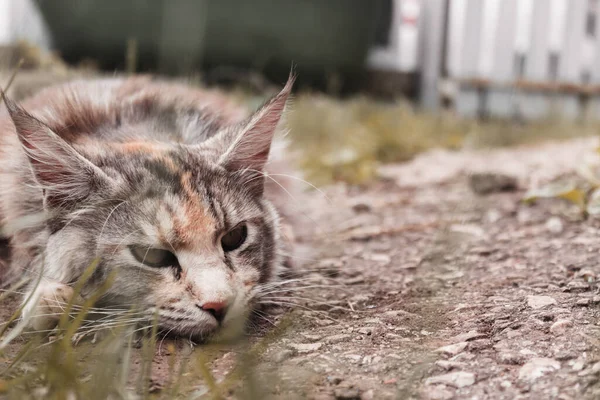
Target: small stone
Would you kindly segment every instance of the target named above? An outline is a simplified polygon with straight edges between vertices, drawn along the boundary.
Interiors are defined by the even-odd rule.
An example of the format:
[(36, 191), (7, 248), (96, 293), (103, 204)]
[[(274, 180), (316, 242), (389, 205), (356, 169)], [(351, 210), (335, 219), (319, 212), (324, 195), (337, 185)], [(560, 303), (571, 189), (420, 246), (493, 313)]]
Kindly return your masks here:
[(289, 349), (285, 349), (280, 351), (273, 356), (273, 360), (277, 363), (280, 363), (294, 356), (295, 352), (293, 350)]
[(351, 355), (346, 355), (345, 357), (355, 362), (355, 363), (359, 363), (363, 358), (362, 356), (355, 354), (349, 354)]
[(558, 217), (552, 217), (547, 220), (545, 225), (547, 230), (551, 232), (551, 233), (558, 234), (564, 231), (564, 226), (562, 220)]
[(596, 279), (596, 274), (592, 271), (588, 269), (582, 269), (575, 275), (580, 278), (581, 278), (587, 283), (593, 283)]
[(491, 209), (486, 213), (485, 217), (488, 222), (493, 224), (499, 221), (502, 217), (502, 216), (501, 212), (495, 209)]
[(534, 309), (540, 309), (550, 305), (556, 305), (557, 301), (553, 298), (549, 296), (541, 296), (529, 295), (531, 296), (527, 296), (527, 301), (529, 306)]
[(390, 379), (384, 380), (384, 382), (382, 383), (390, 385), (390, 384), (394, 384), (398, 381), (397, 380), (396, 378), (392, 378)]
[(335, 390), (334, 394), (336, 400), (361, 400), (360, 392), (356, 389), (352, 388), (340, 388)]
[(475, 384), (475, 374), (469, 372), (459, 371), (431, 377), (426, 379), (425, 384), (429, 385), (436, 384), (443, 384), (454, 387), (459, 388), (465, 387)]
[(563, 291), (568, 292), (582, 292), (589, 291), (591, 288), (589, 284), (585, 282), (577, 281), (570, 281), (566, 286), (563, 290)]
[(371, 389), (362, 394), (361, 399), (362, 400), (373, 400), (374, 398), (374, 391), (375, 390)]
[(480, 339), (469, 342), (469, 351), (471, 351), (475, 352), (479, 351), (492, 347), (492, 343), (490, 340), (486, 339)]
[(583, 370), (583, 369), (585, 366), (585, 361), (581, 359), (579, 359), (575, 361), (572, 366), (572, 370), (576, 372)]
[(408, 312), (404, 310), (391, 310), (383, 312), (383, 315), (389, 317), (396, 317), (400, 316), (405, 317), (419, 317), (419, 315)]
[(589, 306), (591, 299), (587, 298), (583, 298), (585, 299), (581, 299), (577, 300), (576, 305), (584, 307)]
[(592, 373), (596, 373), (600, 372), (600, 362), (597, 362), (592, 366), (591, 371)]
[(366, 335), (371, 335), (373, 330), (371, 327), (363, 327), (358, 329), (358, 333), (360, 333)]
[(532, 382), (536, 380), (548, 372), (554, 371), (560, 369), (560, 362), (553, 359), (547, 358), (533, 358), (527, 363), (519, 369), (519, 379), (525, 381)]
[(464, 367), (464, 363), (462, 363), (454, 361), (443, 360), (439, 360), (435, 362), (435, 365), (447, 371), (454, 369), (460, 369), (463, 365)]
[(454, 393), (450, 390), (444, 385), (436, 385), (434, 386), (425, 386), (422, 390), (421, 394), (423, 399), (430, 400), (450, 400), (454, 398)]
[(324, 342), (329, 344), (333, 344), (350, 341), (353, 337), (347, 334), (337, 334), (339, 335), (334, 335), (326, 337), (324, 340)]
[(312, 341), (314, 342), (319, 340), (322, 339), (323, 336), (322, 335), (308, 334), (302, 334), (303, 337), (310, 341)]
[(337, 376), (329, 376), (326, 378), (328, 382), (334, 385), (336, 385), (340, 384), (343, 380), (341, 377)]
[(372, 209), (371, 205), (368, 204), (364, 202), (358, 202), (352, 205), (352, 210), (357, 213), (366, 213), (371, 211)]
[(500, 353), (498, 356), (499, 361), (504, 364), (515, 365), (522, 365), (525, 359), (523, 355), (517, 353), (505, 352), (504, 353)]
[(289, 346), (293, 349), (294, 349), (299, 353), (308, 353), (319, 350), (323, 345), (323, 343), (319, 342), (315, 343), (303, 344), (290, 344)]
[(566, 332), (567, 329), (573, 326), (573, 324), (572, 320), (568, 319), (560, 319), (555, 322), (554, 322), (550, 328), (550, 331), (555, 334), (560, 335)]
[(460, 342), (465, 342), (486, 337), (486, 334), (481, 333), (476, 330), (472, 330), (468, 332), (461, 334), (458, 335), (453, 338), (453, 341)]
[(328, 326), (334, 324), (334, 321), (326, 319), (320, 319), (315, 321), (316, 324), (322, 326)]
[(596, 304), (600, 303), (600, 296), (596, 296), (598, 295), (594, 296), (593, 296), (591, 300), (591, 303)]
[(381, 264), (385, 266), (389, 265), (391, 262), (391, 258), (389, 255), (382, 253), (373, 253), (366, 255), (364, 258), (367, 260), (376, 262)]
[(557, 353), (556, 353), (554, 357), (557, 360), (562, 361), (566, 361), (577, 358), (577, 354), (571, 351), (561, 351)]
[(505, 380), (500, 383), (500, 386), (504, 389), (510, 388), (512, 385), (513, 384), (509, 381)]
[(441, 353), (449, 355), (454, 356), (460, 353), (467, 347), (468, 343), (466, 342), (460, 342), (462, 343), (458, 343), (441, 347), (434, 351)]
[(517, 181), (515, 177), (507, 175), (495, 173), (472, 173), (469, 178), (469, 186), (476, 194), (484, 195), (496, 192), (513, 191), (517, 189)]

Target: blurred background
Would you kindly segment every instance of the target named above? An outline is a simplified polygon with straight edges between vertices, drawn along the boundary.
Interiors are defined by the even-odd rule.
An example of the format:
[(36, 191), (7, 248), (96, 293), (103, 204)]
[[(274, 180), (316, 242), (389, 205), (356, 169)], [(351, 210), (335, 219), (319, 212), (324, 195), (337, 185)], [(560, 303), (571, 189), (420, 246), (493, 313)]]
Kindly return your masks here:
[(0, 0), (0, 58), (4, 70), (10, 71), (21, 58), (25, 60), (13, 89), (19, 98), (44, 85), (76, 76), (113, 73), (151, 73), (183, 78), (202, 86), (214, 86), (233, 91), (254, 106), (281, 87), (293, 64), (298, 74), (298, 100), (290, 116), (293, 138), (308, 151), (303, 165), (318, 183), (339, 179), (358, 182), (374, 178), (377, 163), (406, 160), (420, 151), (433, 147), (456, 148), (507, 145), (535, 140), (596, 134), (600, 110), (600, 43), (597, 24), (598, 0), (324, 0), (153, 0)]

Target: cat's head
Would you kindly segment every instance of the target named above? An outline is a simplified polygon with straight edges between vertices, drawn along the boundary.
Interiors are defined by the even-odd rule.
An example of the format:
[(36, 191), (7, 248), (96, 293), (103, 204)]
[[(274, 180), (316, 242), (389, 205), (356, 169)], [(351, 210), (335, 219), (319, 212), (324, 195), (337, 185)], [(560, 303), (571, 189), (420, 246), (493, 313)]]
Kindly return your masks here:
[[(185, 336), (200, 336), (245, 320), (259, 289), (277, 277), (282, 260), (277, 213), (264, 196), (264, 168), (267, 163), (272, 139), (285, 107), (293, 82), (291, 78), (284, 89), (243, 123), (225, 128), (204, 142), (195, 144), (173, 144), (139, 140), (113, 144), (91, 140), (87, 143), (69, 144), (44, 124), (10, 101), (7, 105), (49, 216), (46, 223), (50, 234), (45, 255), (45, 276), (64, 282), (75, 282), (96, 258), (100, 262), (84, 293), (89, 293), (114, 272), (116, 279), (100, 303), (112, 306), (135, 307), (141, 320), (150, 321), (157, 315), (160, 329)], [(142, 125), (134, 129), (152, 129), (152, 124)]]

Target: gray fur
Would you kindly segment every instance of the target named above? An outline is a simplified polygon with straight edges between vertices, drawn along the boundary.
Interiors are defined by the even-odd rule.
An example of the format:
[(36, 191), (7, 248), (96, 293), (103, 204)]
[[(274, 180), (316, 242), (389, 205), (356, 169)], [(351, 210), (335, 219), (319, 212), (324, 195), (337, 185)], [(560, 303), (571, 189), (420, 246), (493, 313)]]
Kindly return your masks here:
[[(81, 295), (88, 296), (113, 272), (117, 279), (99, 304), (126, 308), (136, 306), (148, 317), (158, 310), (160, 328), (184, 335), (202, 335), (214, 331), (219, 325), (200, 307), (208, 302), (225, 301), (229, 307), (223, 326), (247, 315), (261, 286), (278, 278), (285, 260), (282, 255), (286, 244), (280, 234), (280, 217), (269, 199), (273, 197), (272, 189), (265, 191), (264, 170), (271, 143), (291, 89), (292, 78), (280, 93), (248, 119), (242, 110), (217, 93), (188, 88), (182, 85), (140, 78), (72, 82), (45, 90), (19, 106), (6, 98), (7, 111), (0, 114), (0, 208), (3, 230), (10, 239), (12, 250), (12, 265), (5, 279), (42, 273), (43, 278), (34, 295), (34, 302), (25, 306), (24, 317), (32, 319), (33, 328), (46, 326), (49, 321), (36, 321), (36, 316), (49, 313), (41, 305), (54, 300), (68, 301), (69, 289), (96, 258), (100, 260), (97, 270)], [(179, 267), (152, 268), (136, 261), (127, 247), (132, 245), (170, 250), (178, 257)], [(242, 221), (248, 225), (248, 239), (239, 249), (226, 254), (220, 246), (220, 237)]]

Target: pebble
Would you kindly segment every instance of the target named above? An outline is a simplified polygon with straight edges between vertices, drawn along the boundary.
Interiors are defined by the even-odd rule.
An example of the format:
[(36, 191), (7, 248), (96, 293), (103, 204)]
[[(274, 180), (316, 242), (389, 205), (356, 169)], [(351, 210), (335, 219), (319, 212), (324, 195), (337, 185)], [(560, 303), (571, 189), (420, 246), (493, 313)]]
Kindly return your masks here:
[(360, 392), (356, 389), (352, 388), (340, 388), (335, 390), (334, 394), (336, 400), (361, 400)]
[(324, 339), (324, 342), (329, 344), (333, 344), (350, 341), (352, 338), (352, 336), (347, 334), (339, 334), (335, 335), (329, 336)]
[(500, 382), (500, 386), (504, 389), (510, 388), (512, 385), (513, 384), (509, 381), (507, 380)]
[(578, 306), (582, 306), (584, 307), (589, 305), (591, 300), (592, 299), (585, 298), (583, 299), (581, 299), (577, 300), (576, 305)]
[(334, 385), (336, 385), (340, 384), (343, 380), (341, 377), (337, 376), (329, 376), (326, 378), (328, 382)]
[(436, 384), (443, 384), (457, 388), (461, 388), (473, 385), (475, 382), (475, 374), (470, 372), (459, 371), (431, 377), (426, 379), (425, 384), (429, 385)]
[(310, 341), (316, 342), (317, 341), (321, 339), (322, 339), (323, 336), (322, 335), (310, 334), (302, 334), (303, 337)]
[(556, 305), (557, 301), (553, 298), (549, 296), (541, 296), (529, 295), (531, 296), (527, 296), (527, 301), (529, 306), (534, 309), (540, 309), (550, 305)]
[(583, 370), (583, 369), (585, 366), (585, 361), (580, 359), (579, 359), (575, 361), (572, 366), (572, 370), (576, 372)]
[(468, 346), (469, 351), (478, 352), (492, 347), (493, 345), (492, 341), (488, 339), (480, 339), (469, 342), (469, 348)]
[(290, 349), (286, 349), (280, 351), (274, 355), (273, 359), (276, 363), (280, 363), (294, 356), (294, 351)]
[(579, 291), (583, 292), (584, 291), (588, 291), (591, 289), (589, 284), (585, 282), (577, 281), (570, 281), (566, 286), (563, 290), (563, 291), (568, 292)]
[(505, 352), (504, 353), (500, 353), (498, 356), (499, 361), (504, 364), (514, 365), (518, 365), (523, 364), (524, 360), (525, 359), (523, 355), (517, 353)]
[(357, 213), (365, 213), (373, 211), (371, 205), (364, 202), (358, 202), (352, 205), (352, 210), (356, 212)]
[(472, 330), (468, 332), (461, 334), (458, 335), (453, 338), (453, 341), (458, 342), (465, 342), (469, 341), (486, 337), (486, 335), (477, 331), (478, 330)]
[(564, 361), (571, 360), (577, 358), (577, 354), (571, 351), (559, 351), (559, 352), (555, 354), (554, 358), (560, 361)]
[(550, 358), (532, 358), (529, 362), (522, 366), (519, 372), (519, 379), (525, 381), (532, 382), (536, 380), (548, 372), (554, 371), (560, 369), (560, 362)]
[(299, 353), (308, 353), (319, 350), (323, 345), (323, 343), (319, 342), (315, 342), (317, 343), (299, 344), (290, 344), (289, 346), (293, 349), (294, 349)]
[(463, 363), (454, 361), (443, 360), (439, 360), (435, 362), (435, 365), (447, 371), (454, 369), (459, 369), (466, 364)]
[(570, 319), (559, 319), (551, 325), (550, 330), (553, 333), (559, 335), (565, 333), (567, 329), (573, 326), (573, 321)]
[(335, 323), (334, 321), (327, 319), (322, 319), (321, 320), (317, 320), (314, 322), (318, 325), (323, 326), (329, 326)]
[(503, 174), (485, 172), (487, 173), (474, 173), (469, 176), (469, 185), (472, 191), (478, 194), (483, 195), (489, 194), (494, 192), (511, 191), (516, 190), (518, 186), (516, 178), (512, 176)]
[(373, 330), (373, 328), (369, 327), (358, 328), (358, 333), (360, 333), (366, 335), (371, 335)]
[(588, 269), (582, 269), (575, 275), (578, 277), (582, 278), (585, 282), (589, 283), (593, 283), (596, 279), (596, 274), (592, 271)]
[(449, 355), (454, 356), (460, 353), (467, 347), (468, 343), (466, 342), (461, 342), (455, 344), (444, 346), (437, 349), (436, 352), (443, 353)]
[(454, 398), (454, 393), (450, 390), (444, 385), (436, 385), (434, 386), (427, 386), (423, 388), (422, 393), (422, 398), (429, 400), (450, 400)]
[(552, 217), (547, 220), (545, 225), (547, 230), (552, 233), (557, 234), (561, 233), (564, 229), (564, 225), (560, 217)]

